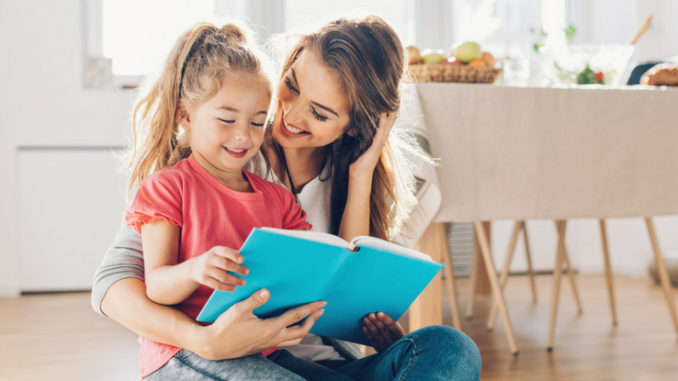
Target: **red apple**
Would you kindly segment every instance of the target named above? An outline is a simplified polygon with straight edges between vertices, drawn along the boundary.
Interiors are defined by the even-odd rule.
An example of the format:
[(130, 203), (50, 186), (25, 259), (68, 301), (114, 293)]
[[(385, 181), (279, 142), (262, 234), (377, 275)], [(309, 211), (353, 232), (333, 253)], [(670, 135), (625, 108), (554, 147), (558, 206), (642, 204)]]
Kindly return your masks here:
[(444, 62), (443, 60), (443, 64), (448, 65), (463, 65), (463, 62), (462, 62), (454, 57), (448, 57)]

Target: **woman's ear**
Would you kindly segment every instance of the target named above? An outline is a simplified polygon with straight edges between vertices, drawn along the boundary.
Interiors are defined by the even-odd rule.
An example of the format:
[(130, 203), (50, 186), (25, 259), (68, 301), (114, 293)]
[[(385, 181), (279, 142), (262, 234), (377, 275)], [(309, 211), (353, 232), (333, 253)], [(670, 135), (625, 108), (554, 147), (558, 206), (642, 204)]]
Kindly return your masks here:
[(354, 128), (349, 128), (348, 132), (347, 130), (347, 135), (351, 137), (356, 137), (357, 135), (357, 133)]

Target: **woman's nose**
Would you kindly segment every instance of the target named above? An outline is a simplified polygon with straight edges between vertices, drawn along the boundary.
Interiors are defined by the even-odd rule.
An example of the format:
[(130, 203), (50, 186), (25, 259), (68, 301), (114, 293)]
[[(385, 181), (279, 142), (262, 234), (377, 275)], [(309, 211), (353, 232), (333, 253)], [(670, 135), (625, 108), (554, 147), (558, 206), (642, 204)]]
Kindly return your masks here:
[(299, 127), (303, 124), (303, 120), (301, 106), (300, 102), (288, 102), (287, 109), (284, 107), (285, 113), (284, 118), (286, 123), (292, 124)]

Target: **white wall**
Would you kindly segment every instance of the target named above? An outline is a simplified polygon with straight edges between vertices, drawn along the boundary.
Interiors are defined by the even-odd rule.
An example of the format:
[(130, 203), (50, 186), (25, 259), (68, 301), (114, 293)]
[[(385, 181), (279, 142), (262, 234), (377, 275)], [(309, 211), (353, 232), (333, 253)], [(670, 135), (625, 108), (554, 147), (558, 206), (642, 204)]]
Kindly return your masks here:
[[(14, 295), (19, 291), (18, 229), (17, 190), (18, 146), (103, 146), (119, 146), (124, 143), (123, 128), (127, 122), (132, 99), (132, 92), (119, 90), (86, 90), (82, 88), (82, 35), (81, 0), (33, 0), (29, 1), (11, 0), (0, 0), (0, 130), (0, 295)], [(90, 255), (101, 257), (104, 250)], [(78, 242), (73, 242), (72, 250), (77, 250)], [(49, 184), (45, 184), (45, 193), (50, 192)], [(110, 241), (114, 236), (116, 231), (110, 231)]]
[(653, 15), (653, 21), (650, 28), (637, 43), (637, 60), (642, 61), (665, 57), (674, 55), (678, 55), (678, 14), (678, 1), (672, 0), (570, 0), (570, 9), (571, 21), (577, 28), (577, 33), (573, 42), (580, 43), (622, 43), (629, 42), (635, 35), (648, 15)]
[[(81, 87), (82, 35), (81, 1), (77, 0), (30, 0), (0, 0), (0, 155), (0, 295), (15, 295), (19, 290), (18, 207), (18, 146), (25, 146), (118, 146), (124, 143), (123, 128), (127, 123), (132, 100), (131, 92), (119, 90), (86, 90)], [(645, 227), (640, 219), (610, 221), (609, 226), (613, 266), (618, 272), (644, 276), (651, 251)], [(638, 2), (638, 13), (635, 17), (640, 21), (650, 10), (658, 18), (657, 25), (651, 33), (662, 35), (653, 37), (649, 34), (644, 37), (647, 54), (669, 54), (676, 41), (678, 23), (670, 23), (668, 14), (675, 15), (678, 10), (678, 2), (654, 0)], [(572, 221), (567, 242), (575, 262), (585, 271), (601, 271), (602, 262), (596, 221)], [(549, 221), (529, 222), (535, 265), (539, 270), (552, 267), (555, 250), (555, 230)], [(660, 241), (664, 250), (678, 250), (678, 217), (656, 218)], [(493, 244), (496, 261), (503, 261), (512, 224), (509, 220), (495, 223)], [(519, 270), (526, 268), (520, 245), (512, 268)], [(100, 258), (105, 247), (99, 252), (88, 253)], [(70, 250), (78, 250), (78, 242), (74, 241)], [(596, 20), (605, 19), (604, 15), (590, 18)], [(45, 192), (50, 192), (49, 184), (45, 184)], [(116, 231), (109, 231), (112, 240)], [(97, 216), (91, 216), (94, 224)]]

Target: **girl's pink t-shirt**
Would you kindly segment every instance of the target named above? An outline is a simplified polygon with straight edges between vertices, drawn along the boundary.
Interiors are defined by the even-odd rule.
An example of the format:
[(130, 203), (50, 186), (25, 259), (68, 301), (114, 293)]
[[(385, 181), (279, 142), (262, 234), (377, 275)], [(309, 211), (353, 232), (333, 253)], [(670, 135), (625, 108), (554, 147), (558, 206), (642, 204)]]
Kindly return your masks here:
[[(294, 196), (282, 186), (268, 182), (247, 171), (243, 170), (254, 192), (248, 193), (234, 191), (220, 183), (191, 156), (172, 166), (156, 173), (144, 180), (132, 204), (126, 211), (125, 222), (140, 234), (142, 225), (158, 220), (164, 220), (181, 228), (179, 263), (200, 255), (217, 245), (239, 250), (253, 228), (270, 227), (295, 230), (312, 228), (306, 221), (306, 214), (295, 201)], [(141, 377), (149, 375), (167, 363), (181, 348), (159, 343), (140, 337)], [(178, 305), (181, 310), (195, 320), (214, 289), (201, 285), (191, 296)], [(265, 356), (276, 349), (264, 351)]]

